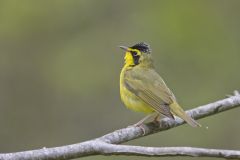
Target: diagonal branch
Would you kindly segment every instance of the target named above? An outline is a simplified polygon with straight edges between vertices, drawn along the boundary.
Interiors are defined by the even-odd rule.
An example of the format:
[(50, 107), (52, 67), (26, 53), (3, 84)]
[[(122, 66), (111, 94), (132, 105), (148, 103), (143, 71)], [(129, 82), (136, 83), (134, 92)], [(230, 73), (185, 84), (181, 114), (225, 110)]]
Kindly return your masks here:
[[(145, 135), (141, 127), (130, 127), (121, 129), (95, 139), (80, 143), (58, 147), (52, 148), (45, 148), (37, 150), (26, 151), (22, 152), (0, 154), (0, 160), (31, 160), (35, 159), (48, 160), (64, 160), (95, 155), (124, 155), (159, 156), (186, 156), (213, 157), (232, 158), (236, 158), (240, 159), (240, 151), (223, 150), (207, 149), (200, 148), (180, 147), (164, 147), (160, 148), (148, 147), (133, 146), (121, 145), (115, 145), (118, 144), (123, 143), (140, 137), (145, 136), (169, 129), (186, 123), (178, 117), (175, 121), (168, 118), (164, 118), (158, 123), (154, 123), (152, 122), (142, 126), (145, 128)], [(235, 92), (235, 95), (206, 105), (195, 108), (187, 112), (195, 119), (198, 119), (213, 115), (231, 109), (235, 108), (240, 105), (240, 96), (238, 92)]]
[[(185, 123), (181, 118), (175, 117), (175, 120), (174, 120), (167, 118), (162, 119), (159, 123), (157, 123), (151, 122), (144, 125), (141, 127), (144, 127), (145, 133), (145, 135), (142, 128), (140, 127), (130, 127), (118, 130), (103, 136), (103, 137), (98, 138), (101, 140), (107, 143), (117, 144), (129, 141), (140, 137), (149, 135), (158, 132), (170, 129), (174, 127), (176, 127)], [(240, 96), (238, 92), (234, 92), (234, 96), (221, 100), (201, 106), (198, 107), (188, 111), (186, 112), (190, 115), (195, 119), (199, 119), (216, 114), (222, 112), (238, 107), (239, 107), (240, 103)]]

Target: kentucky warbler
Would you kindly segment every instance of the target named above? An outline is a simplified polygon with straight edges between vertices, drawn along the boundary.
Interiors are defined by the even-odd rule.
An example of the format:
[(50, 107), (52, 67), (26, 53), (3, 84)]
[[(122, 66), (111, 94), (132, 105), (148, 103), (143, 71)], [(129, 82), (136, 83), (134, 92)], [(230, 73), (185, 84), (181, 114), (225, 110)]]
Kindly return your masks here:
[(126, 107), (134, 111), (141, 112), (145, 113), (149, 115), (139, 122), (137, 125), (141, 124), (148, 118), (151, 113), (157, 112), (158, 116), (162, 114), (163, 115), (172, 119), (174, 119), (173, 114), (179, 117), (185, 121), (193, 127), (202, 126), (189, 116), (185, 112), (180, 106), (177, 102), (175, 97), (171, 90), (167, 86), (159, 74), (155, 71), (152, 58), (150, 54), (151, 50), (149, 45), (143, 42), (142, 42), (130, 47), (121, 46), (119, 47), (125, 51), (125, 63), (120, 75), (120, 92), (121, 98)]

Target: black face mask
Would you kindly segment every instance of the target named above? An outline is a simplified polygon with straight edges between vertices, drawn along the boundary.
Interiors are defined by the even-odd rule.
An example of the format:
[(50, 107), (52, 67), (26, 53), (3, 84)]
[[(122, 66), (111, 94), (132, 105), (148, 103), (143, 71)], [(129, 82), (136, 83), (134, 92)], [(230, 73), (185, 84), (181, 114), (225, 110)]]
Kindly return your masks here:
[(136, 54), (138, 53), (134, 51), (131, 51), (131, 52), (134, 62), (135, 65), (138, 65), (139, 63), (140, 56)]

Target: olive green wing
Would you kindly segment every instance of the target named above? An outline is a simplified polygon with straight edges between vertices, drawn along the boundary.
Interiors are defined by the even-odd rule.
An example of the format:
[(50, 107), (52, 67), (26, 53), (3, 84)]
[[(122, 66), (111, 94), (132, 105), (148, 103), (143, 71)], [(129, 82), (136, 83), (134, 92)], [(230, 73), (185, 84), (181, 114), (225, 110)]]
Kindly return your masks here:
[(152, 69), (142, 69), (140, 70), (138, 69), (133, 70), (125, 72), (124, 81), (126, 88), (136, 95), (138, 97), (144, 101), (147, 104), (152, 107), (155, 111), (160, 113), (170, 118), (174, 118), (171, 112), (170, 111), (169, 104), (173, 103), (173, 102), (175, 98), (171, 91), (168, 88), (160, 76)]

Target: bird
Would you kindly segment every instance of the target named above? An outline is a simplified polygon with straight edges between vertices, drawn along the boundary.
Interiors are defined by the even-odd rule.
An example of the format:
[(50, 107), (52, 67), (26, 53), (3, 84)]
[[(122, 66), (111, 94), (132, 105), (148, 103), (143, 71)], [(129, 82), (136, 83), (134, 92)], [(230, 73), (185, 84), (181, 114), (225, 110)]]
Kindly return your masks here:
[(159, 117), (163, 115), (164, 116), (174, 120), (174, 115), (182, 119), (186, 122), (193, 127), (200, 127), (201, 125), (185, 112), (182, 108), (178, 103), (172, 91), (168, 87), (164, 81), (161, 77), (156, 71), (154, 66), (153, 61), (150, 45), (144, 42), (140, 42), (130, 47), (122, 46), (118, 46), (125, 51), (125, 55), (124, 59), (125, 61), (123, 67), (120, 74), (120, 95), (121, 99), (127, 108), (134, 111), (138, 112), (142, 112), (148, 115), (134, 125), (139, 126), (141, 125), (154, 114), (157, 115), (154, 120), (158, 120)]

